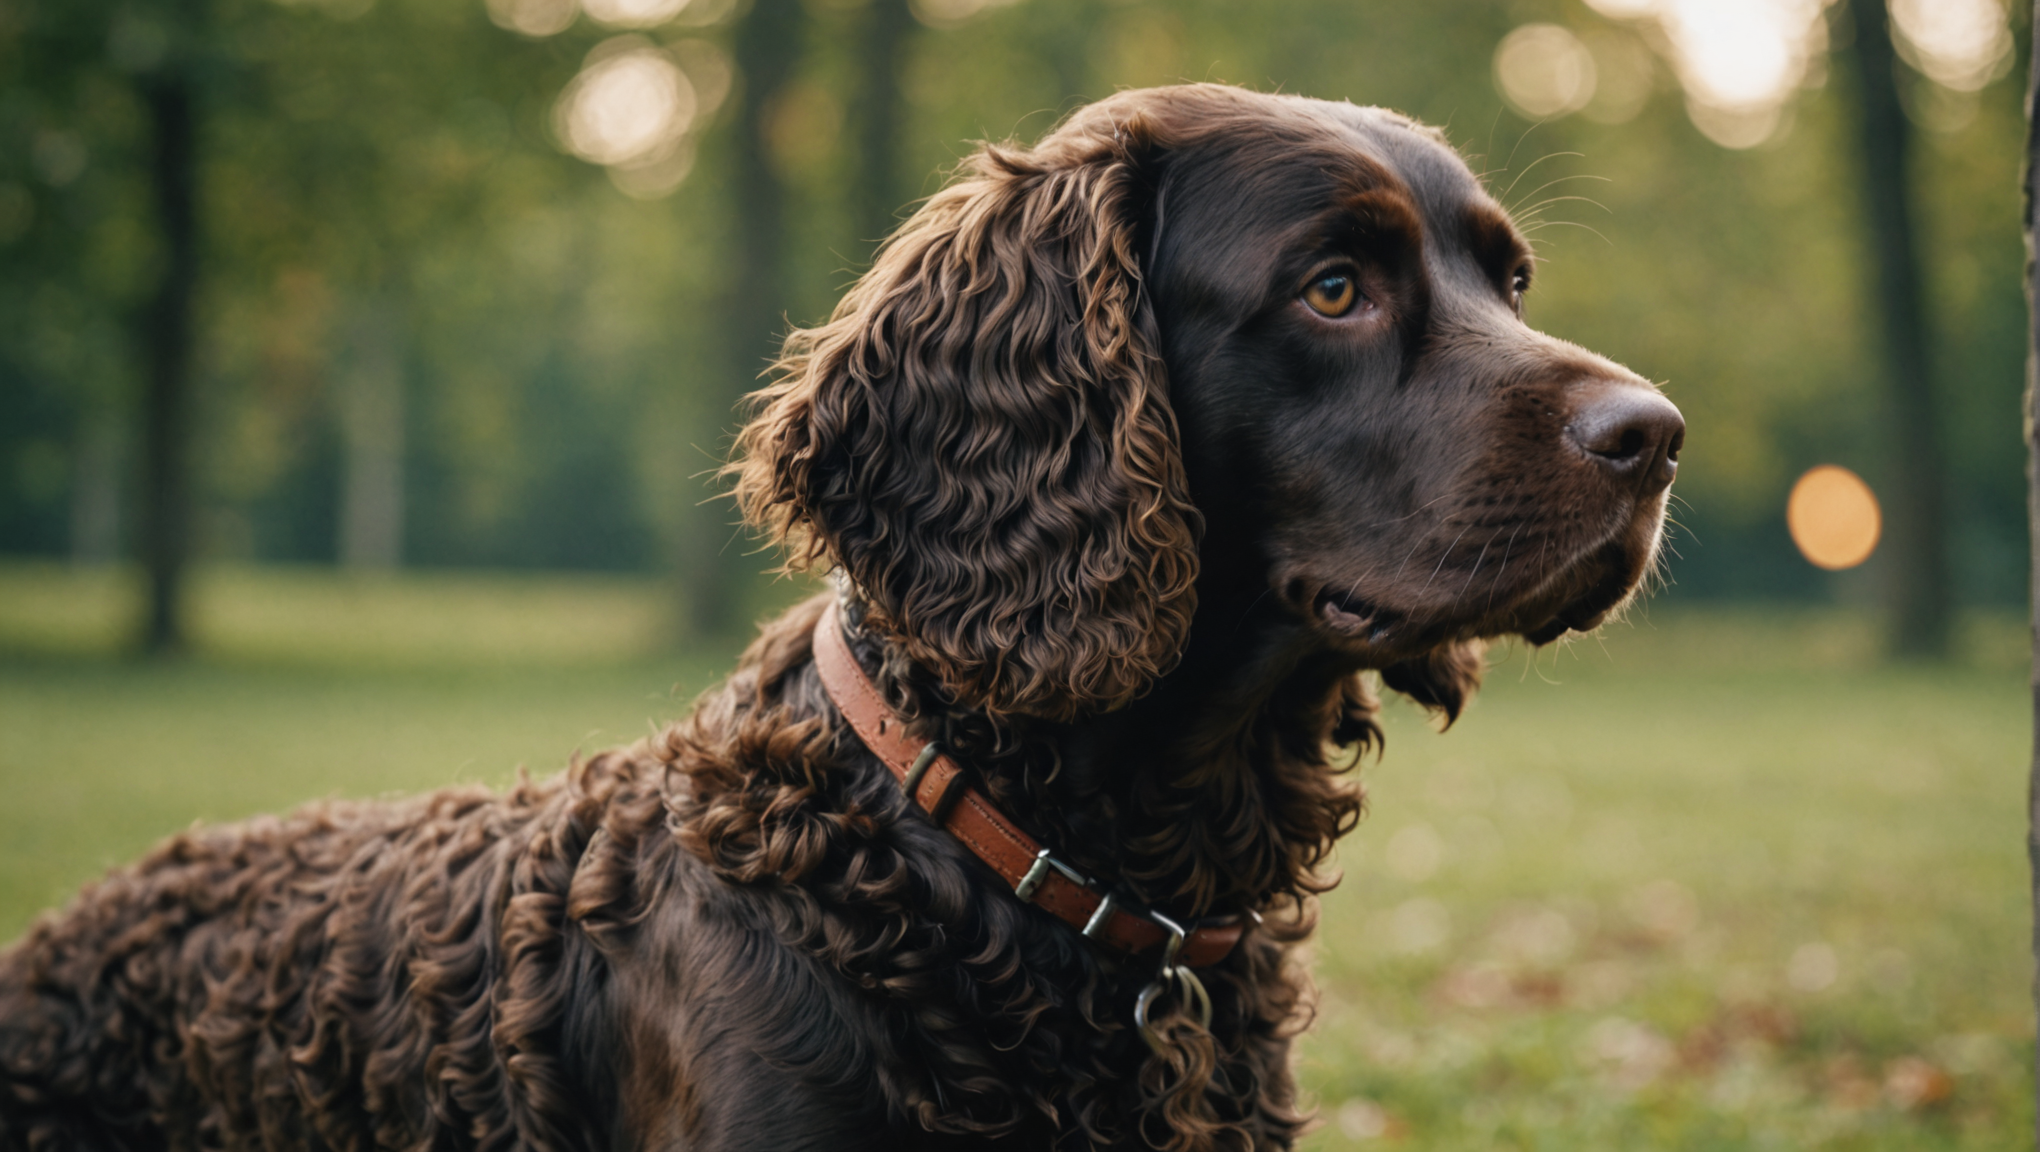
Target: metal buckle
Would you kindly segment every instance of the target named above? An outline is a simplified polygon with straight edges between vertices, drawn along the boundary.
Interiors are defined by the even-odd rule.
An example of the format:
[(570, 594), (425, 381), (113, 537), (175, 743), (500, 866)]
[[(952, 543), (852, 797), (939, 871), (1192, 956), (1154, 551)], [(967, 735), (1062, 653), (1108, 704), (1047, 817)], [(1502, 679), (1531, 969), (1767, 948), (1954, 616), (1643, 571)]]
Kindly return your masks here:
[(1088, 879), (1068, 865), (1053, 856), (1051, 849), (1044, 847), (1038, 851), (1033, 862), (1027, 871), (1014, 887), (1015, 896), (1023, 902), (1031, 900), (1052, 869), (1061, 873), (1069, 880), (1081, 887), (1088, 888), (1092, 885)]
[(903, 790), (910, 802), (918, 803), (917, 798), (918, 788), (929, 769), (942, 752), (940, 742), (930, 741), (917, 756), (902, 784)]
[(1116, 906), (1116, 901), (1110, 892), (1103, 894), (1100, 904), (1095, 910), (1082, 931), (1082, 935), (1091, 939), (1098, 939)]
[(1156, 1054), (1164, 1054), (1162, 1039), (1149, 1022), (1150, 1009), (1166, 987), (1165, 982), (1173, 980), (1185, 1007), (1194, 1007), (1200, 1028), (1209, 1029), (1212, 1017), (1212, 1004), (1207, 990), (1192, 970), (1178, 962), (1187, 934), (1184, 928), (1166, 916), (1151, 909), (1146, 912), (1147, 917), (1170, 933), (1156, 978), (1143, 988), (1135, 1001), (1134, 1020), (1143, 1038)]

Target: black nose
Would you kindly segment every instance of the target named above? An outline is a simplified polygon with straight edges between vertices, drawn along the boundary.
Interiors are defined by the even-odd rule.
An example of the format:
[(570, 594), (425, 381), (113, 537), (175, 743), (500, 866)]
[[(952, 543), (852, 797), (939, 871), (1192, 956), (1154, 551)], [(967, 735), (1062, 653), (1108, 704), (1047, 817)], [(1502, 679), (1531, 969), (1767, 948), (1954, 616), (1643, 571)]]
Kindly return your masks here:
[(1678, 455), (1682, 447), (1685, 425), (1678, 407), (1654, 390), (1638, 384), (1599, 382), (1578, 386), (1565, 434), (1572, 443), (1613, 474), (1639, 483), (1648, 495), (1669, 487), (1676, 473)]

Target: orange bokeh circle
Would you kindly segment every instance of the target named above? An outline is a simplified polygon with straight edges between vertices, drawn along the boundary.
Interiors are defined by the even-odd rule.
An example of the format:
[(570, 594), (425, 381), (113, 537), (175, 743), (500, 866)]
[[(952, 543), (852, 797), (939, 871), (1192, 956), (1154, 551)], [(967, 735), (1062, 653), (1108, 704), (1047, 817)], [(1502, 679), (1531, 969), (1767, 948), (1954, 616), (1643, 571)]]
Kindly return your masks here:
[(1808, 561), (1823, 569), (1838, 570), (1858, 566), (1874, 552), (1881, 534), (1881, 513), (1875, 494), (1861, 478), (1848, 469), (1833, 465), (1820, 465), (1808, 470), (1795, 484), (1788, 499), (1787, 520), (1792, 538)]

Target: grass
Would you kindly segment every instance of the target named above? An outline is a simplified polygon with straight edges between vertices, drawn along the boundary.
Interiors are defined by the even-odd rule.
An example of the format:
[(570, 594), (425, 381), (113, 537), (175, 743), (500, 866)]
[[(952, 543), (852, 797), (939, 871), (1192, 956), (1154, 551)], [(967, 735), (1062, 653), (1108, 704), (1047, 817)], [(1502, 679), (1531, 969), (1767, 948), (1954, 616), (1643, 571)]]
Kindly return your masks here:
[[(1935, 667), (1880, 662), (1873, 621), (1859, 614), (1683, 607), (1675, 601), (1556, 653), (1502, 653), (1476, 706), (1445, 736), (1404, 705), (1388, 709), (1389, 754), (1365, 766), (1372, 815), (1340, 852), (1346, 882), (1325, 900), (1315, 962), (1323, 999), (1299, 1069), (1325, 1120), (1310, 1150), (1997, 1149), (2028, 1143), (2033, 1116), (2023, 811), (2029, 722), (2023, 622), (2007, 615), (1969, 620), (1959, 660)], [(226, 820), (324, 795), (369, 795), (552, 770), (575, 750), (628, 739), (679, 713), (734, 657), (730, 642), (668, 652), (662, 587), (633, 579), (439, 575), (363, 581), (316, 571), (208, 571), (195, 590), (204, 643), (197, 658), (169, 665), (118, 660), (130, 577), (15, 564), (0, 567), (1, 939), (88, 878), (194, 819)]]

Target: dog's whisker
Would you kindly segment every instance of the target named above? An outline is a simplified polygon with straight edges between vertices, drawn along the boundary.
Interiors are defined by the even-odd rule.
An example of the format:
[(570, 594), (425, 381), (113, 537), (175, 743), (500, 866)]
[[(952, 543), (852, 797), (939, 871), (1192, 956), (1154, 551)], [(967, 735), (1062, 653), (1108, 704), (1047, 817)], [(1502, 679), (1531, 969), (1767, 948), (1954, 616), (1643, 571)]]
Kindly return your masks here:
[(1606, 212), (1611, 211), (1602, 203), (1590, 197), (1579, 195), (1566, 195), (1547, 198), (1531, 206), (1525, 212), (1532, 220), (1537, 219), (1536, 214), (1553, 205), (1571, 202), (1584, 203), (1600, 209)]
[(1502, 577), (1506, 573), (1508, 561), (1514, 544), (1524, 525), (1520, 522), (1511, 533), (1495, 577), (1491, 579), (1489, 596), (1483, 614), (1492, 615), (1494, 596), (1501, 586)]
[[(1559, 151), (1545, 154), (1532, 162), (1519, 172), (1497, 199), (1506, 202), (1518, 183), (1531, 172), (1546, 161), (1561, 158), (1583, 158), (1585, 154), (1575, 151)], [(1529, 133), (1526, 129), (1525, 140)], [(1511, 165), (1513, 160), (1512, 152)]]
[(1439, 560), (1432, 573), (1414, 599), (1420, 601), (1460, 541), (1473, 526), (1469, 523), (1440, 554)]
[(1579, 228), (1592, 234), (1614, 247), (1613, 241), (1594, 227), (1582, 223), (1571, 221), (1547, 221), (1535, 226), (1538, 228), (1560, 226), (1565, 226)]
[[(1546, 182), (1525, 195), (1526, 199), (1536, 196), (1548, 189), (1568, 182), (1585, 180), (1597, 182), (1614, 183), (1611, 178), (1596, 174), (1584, 173), (1577, 173), (1558, 177)], [(1512, 216), (1520, 216), (1524, 209), (1511, 204), (1508, 209)]]
[(1500, 533), (1499, 527), (1490, 536), (1477, 555), (1475, 563), (1469, 571), (1466, 579), (1458, 593), (1454, 595), (1452, 603), (1455, 607), (1471, 586), (1479, 571), (1485, 556), (1495, 539), (1499, 539)]

